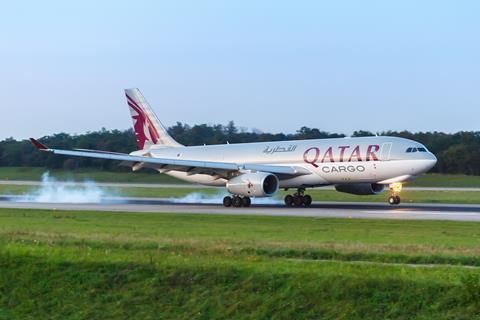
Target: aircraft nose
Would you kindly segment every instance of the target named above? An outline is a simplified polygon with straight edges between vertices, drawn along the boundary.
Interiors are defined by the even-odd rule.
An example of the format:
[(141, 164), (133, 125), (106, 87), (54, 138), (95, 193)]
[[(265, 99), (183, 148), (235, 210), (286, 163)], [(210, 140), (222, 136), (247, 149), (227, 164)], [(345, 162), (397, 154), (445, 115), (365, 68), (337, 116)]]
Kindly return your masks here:
[(437, 162), (437, 158), (436, 157), (433, 153), (429, 153), (428, 164), (429, 168), (427, 169), (429, 170), (435, 166)]
[(425, 153), (421, 156), (423, 157), (417, 161), (414, 169), (412, 169), (415, 173), (416, 174), (422, 174), (427, 172), (434, 167), (437, 162), (437, 158), (431, 153)]

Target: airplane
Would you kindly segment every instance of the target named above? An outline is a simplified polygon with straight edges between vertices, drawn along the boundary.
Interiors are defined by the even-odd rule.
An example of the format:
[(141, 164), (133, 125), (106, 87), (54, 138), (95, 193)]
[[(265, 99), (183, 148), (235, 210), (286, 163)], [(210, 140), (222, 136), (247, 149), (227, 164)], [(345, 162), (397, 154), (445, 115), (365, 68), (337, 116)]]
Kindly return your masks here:
[(130, 166), (133, 171), (149, 168), (185, 181), (209, 186), (226, 187), (230, 194), (223, 199), (223, 206), (228, 207), (250, 207), (252, 197), (272, 197), (281, 189), (296, 189), (294, 193), (285, 196), (284, 200), (286, 207), (309, 207), (312, 203), (312, 198), (304, 192), (309, 188), (333, 185), (337, 191), (357, 195), (374, 195), (389, 189), (388, 203), (392, 205), (400, 204), (400, 194), (404, 183), (412, 180), (430, 170), (437, 163), (437, 158), (423, 145), (415, 141), (403, 138), (386, 136), (356, 137), (230, 144), (216, 145), (184, 146), (173, 139), (159, 120), (138, 88), (126, 89), (125, 93), (131, 116), (138, 149), (128, 154), (107, 151), (80, 149), (66, 150), (49, 148), (34, 138), (29, 139), (39, 150), (60, 155), (108, 159), (121, 161), (121, 165)]

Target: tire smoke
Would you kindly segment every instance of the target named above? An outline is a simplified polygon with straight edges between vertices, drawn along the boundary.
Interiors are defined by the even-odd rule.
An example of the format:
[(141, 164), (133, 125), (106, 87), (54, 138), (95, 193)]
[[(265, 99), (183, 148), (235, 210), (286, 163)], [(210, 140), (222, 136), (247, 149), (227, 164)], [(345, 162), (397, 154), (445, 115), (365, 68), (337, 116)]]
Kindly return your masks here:
[[(50, 176), (48, 171), (42, 174), (41, 185), (27, 194), (20, 196), (12, 196), (10, 201), (23, 202), (52, 203), (72, 203), (76, 204), (89, 203), (116, 203), (123, 202), (128, 203), (130, 200), (119, 197), (111, 191), (101, 187), (93, 181), (76, 182), (71, 180), (69, 181), (60, 181)], [(223, 204), (223, 198), (229, 194), (225, 189), (221, 189), (213, 194), (207, 194), (200, 192), (194, 192), (190, 193), (185, 196), (177, 198), (162, 199), (167, 202), (182, 204)], [(274, 198), (252, 198), (252, 204), (258, 204), (271, 205), (282, 204), (281, 200)]]
[[(194, 192), (180, 198), (175, 198), (170, 200), (171, 203), (198, 204), (222, 204), (224, 196), (231, 195), (224, 190), (214, 194), (206, 194), (199, 192)], [(281, 200), (274, 198), (251, 198), (253, 204), (281, 204), (282, 202)]]
[(100, 203), (104, 197), (112, 196), (113, 195), (101, 188), (93, 181), (76, 182), (72, 181), (60, 181), (50, 176), (48, 171), (42, 174), (41, 185), (30, 193), (17, 199), (17, 201), (22, 202), (29, 201), (27, 202), (50, 203)]

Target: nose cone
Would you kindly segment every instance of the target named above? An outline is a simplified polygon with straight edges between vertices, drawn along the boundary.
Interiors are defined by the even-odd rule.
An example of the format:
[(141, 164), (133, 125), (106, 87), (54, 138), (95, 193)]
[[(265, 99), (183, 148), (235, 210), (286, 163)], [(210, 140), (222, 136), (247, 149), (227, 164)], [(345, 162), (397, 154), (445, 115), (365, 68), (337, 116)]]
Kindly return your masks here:
[(437, 158), (431, 153), (423, 153), (421, 158), (417, 159), (414, 166), (412, 170), (416, 175), (420, 175), (427, 172), (434, 167), (437, 162)]
[(437, 158), (436, 157), (433, 153), (429, 153), (430, 159), (429, 159), (431, 163), (431, 167), (429, 169), (433, 168), (437, 162)]
[(436, 156), (432, 153), (428, 153), (427, 159), (421, 160), (420, 170), (423, 172), (427, 172), (435, 166), (437, 162), (437, 160)]

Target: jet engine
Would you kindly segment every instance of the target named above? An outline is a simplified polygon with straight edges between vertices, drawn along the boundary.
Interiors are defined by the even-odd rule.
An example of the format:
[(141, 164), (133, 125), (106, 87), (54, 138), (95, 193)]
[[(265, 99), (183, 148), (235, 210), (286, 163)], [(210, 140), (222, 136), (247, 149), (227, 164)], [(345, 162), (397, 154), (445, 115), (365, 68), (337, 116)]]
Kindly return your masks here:
[(371, 183), (356, 183), (352, 184), (348, 184), (336, 185), (335, 188), (337, 191), (351, 194), (360, 195), (371, 195), (378, 194), (384, 191), (385, 187), (385, 186), (381, 184)]
[(226, 187), (228, 191), (235, 195), (240, 195), (250, 197), (268, 197), (274, 195), (278, 190), (279, 186), (279, 182), (278, 178), (274, 174), (263, 172), (256, 172), (252, 173), (245, 173), (228, 180)]

